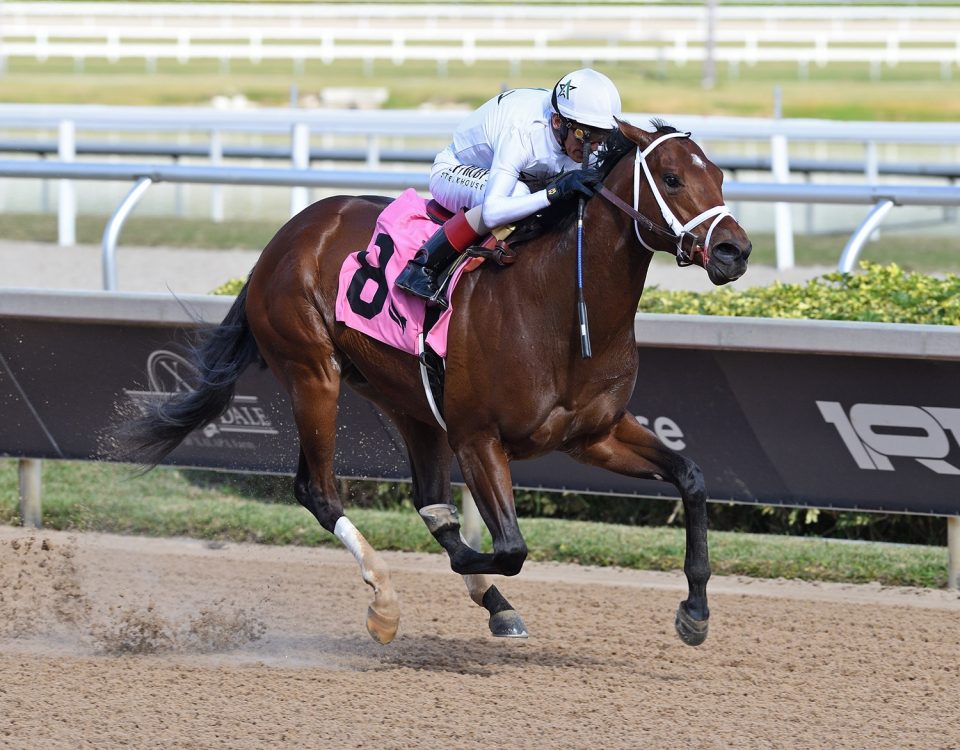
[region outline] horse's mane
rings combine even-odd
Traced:
[[[638,145],[622,133],[619,127],[606,139],[598,151],[597,160],[597,168],[605,179],[623,156]],[[679,132],[676,128],[659,118],[655,118],[649,121],[657,135],[673,132]]]
[[[532,239],[551,230],[561,232],[565,230],[575,217],[578,198],[574,197],[566,201],[557,203],[519,222],[510,242],[516,244]],[[614,167],[625,155],[638,145],[616,128],[601,145],[597,153],[596,166],[603,179],[607,178]],[[659,118],[654,118],[649,121],[657,135],[672,132],[678,132],[676,128]]]

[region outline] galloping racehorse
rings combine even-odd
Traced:
[[[373,594],[366,625],[374,640],[386,644],[396,635],[400,609],[384,562],[343,513],[333,466],[338,394],[343,381],[376,404],[393,422],[405,440],[412,471],[414,501],[434,537],[447,550],[453,571],[463,575],[471,598],[490,612],[489,627],[495,635],[526,636],[524,623],[486,574],[517,575],[528,552],[516,517],[509,462],[561,450],[578,461],[630,476],[668,481],[678,489],[685,509],[687,598],[677,609],[675,626],[683,642],[697,646],[706,638],[709,614],[706,593],[709,570],[705,487],[699,466],[665,445],[625,409],[634,387],[639,362],[633,323],[653,251],[671,252],[681,264],[699,264],[717,286],[739,278],[745,270],[752,243],[722,202],[722,173],[687,134],[655,120],[653,133],[622,122],[605,147],[600,163],[605,189],[586,203],[582,249],[585,299],[589,305],[592,358],[582,358],[575,292],[578,246],[573,204],[541,217],[548,230],[520,245],[518,259],[508,269],[487,268],[465,275],[453,292],[442,409],[448,431],[438,424],[422,388],[418,359],[344,326],[334,318],[339,272],[347,254],[366,246],[387,198],[337,196],[314,203],[289,221],[268,244],[223,323],[206,334],[195,355],[200,377],[195,389],[154,407],[126,429],[130,456],[154,466],[195,429],[217,418],[229,405],[237,379],[247,366],[263,359],[289,394],[301,443],[294,485],[295,498],[353,553]],[[454,455],[493,540],[493,553],[478,552],[464,543],[451,497],[450,470]]]

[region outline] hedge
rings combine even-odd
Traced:
[[[895,264],[885,265],[862,262],[860,273],[830,273],[801,284],[787,284],[776,282],[769,286],[748,288],[740,291],[727,287],[704,293],[662,290],[656,287],[646,290],[638,306],[641,312],[784,318],[819,319],[896,323],[960,325],[960,276],[949,274],[941,277],[905,271]]]
[[[845,320],[873,322],[960,325],[960,276],[950,274],[935,276],[905,271],[895,264],[884,265],[862,261],[859,273],[830,273],[801,284],[774,283],[765,287],[754,287],[741,290],[725,287],[707,292],[669,291],[653,286],[645,291],[639,306],[639,312],[754,317]],[[237,295],[245,280],[232,279],[214,290],[212,294]]]

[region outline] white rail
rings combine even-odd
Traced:
[[[704,59],[708,52],[705,3],[684,6],[571,4],[562,9],[524,4],[390,4],[362,5],[331,3],[289,5],[132,3],[6,3],[0,6],[0,57],[61,58],[143,59],[150,67],[158,60],[216,59],[226,63],[235,60],[288,60],[300,65],[308,61],[388,60],[397,65],[409,60],[450,61],[509,61],[513,66],[525,61],[650,62],[683,64]],[[903,63],[936,63],[946,78],[960,62],[960,9],[943,5],[863,7],[856,5],[809,7],[782,4],[777,6],[718,6],[712,59],[734,66],[764,62],[795,62],[803,68],[839,62],[869,63],[873,72]]]
[[[82,22],[126,18],[139,18],[159,26],[172,21],[212,19],[227,26],[245,21],[258,24],[322,22],[328,24],[337,18],[356,26],[410,19],[430,23],[469,20],[535,21],[540,24],[568,25],[590,19],[633,21],[642,24],[659,22],[700,21],[705,13],[703,2],[673,5],[645,2],[628,4],[617,1],[581,3],[576,0],[558,0],[548,4],[506,3],[352,3],[326,2],[304,3],[208,3],[38,2],[8,1],[4,3],[4,14],[12,23],[22,18],[69,17]],[[717,9],[718,19],[725,21],[743,20],[771,25],[797,21],[835,24],[892,22],[909,28],[924,23],[940,24],[947,21],[960,21],[960,8],[942,2],[876,3],[869,5],[858,3],[835,4],[791,2],[763,3],[720,4]],[[561,13],[556,5],[563,5]]]
[[[402,140],[407,150],[413,141],[419,150],[440,150],[464,115],[462,111],[295,109],[254,109],[238,112],[202,107],[141,107],[85,105],[0,105],[0,132],[37,138],[56,130],[61,161],[76,159],[77,139],[85,132],[105,132],[120,142],[133,133],[147,132],[152,138],[189,135],[206,143],[211,163],[226,155],[221,134],[279,136],[287,146],[291,165],[303,167],[310,163],[310,137],[321,136],[326,149],[343,148],[355,154],[359,143],[365,143],[365,166],[374,173],[382,172],[383,143]],[[863,145],[863,174],[866,182],[877,182],[881,169],[879,145],[905,144],[937,147],[932,159],[957,164],[960,145],[960,124],[952,122],[934,123],[905,123],[669,115],[670,124],[691,132],[715,159],[717,149],[748,146],[758,152],[769,150],[770,158],[764,169],[771,169],[785,190],[792,184],[790,143],[839,143]],[[76,208],[69,189],[72,183],[65,181],[59,197],[59,243],[73,244]],[[791,215],[781,203],[777,228],[777,266],[782,269],[793,266]],[[627,113],[624,118],[642,126],[654,116],[649,113]],[[295,207],[303,205],[303,194],[292,199]],[[24,152],[35,159],[35,153],[25,146]]]
[[[214,130],[238,133],[289,134],[294,125],[307,124],[313,134],[447,139],[467,113],[461,110],[369,110],[270,108],[233,111],[204,107],[170,107],[46,104],[0,104],[0,130],[56,130],[62,121],[73,121],[78,130],[125,132],[209,132]],[[960,145],[960,122],[892,122],[762,118],[630,112],[623,115],[625,119],[643,127],[653,117],[662,117],[676,127],[691,131],[697,140],[768,140],[775,135],[782,135],[791,140],[806,141],[910,143],[940,145]]]
[[[350,189],[385,189],[398,192],[408,187],[426,190],[427,174],[423,172],[384,172],[333,170],[281,169],[78,163],[46,161],[0,160],[0,176],[26,178],[46,178],[135,181],[134,187],[116,210],[105,228],[102,244],[102,256],[104,289],[117,289],[115,259],[116,247],[122,224],[151,184],[160,182],[308,187],[334,187]],[[726,198],[732,201],[834,203],[874,205],[873,210],[845,247],[838,267],[843,271],[852,271],[862,248],[869,236],[893,205],[960,206],[960,187],[922,187],[910,185],[824,185],[730,182],[724,188]]]
[[[546,34],[528,44],[530,33],[505,34],[494,44],[479,44],[476,35],[463,36],[459,41],[443,42],[448,34],[380,33],[323,33],[314,41],[303,42],[306,33],[277,33],[267,40],[261,32],[252,32],[242,38],[212,31],[192,35],[179,33],[176,38],[152,42],[138,41],[135,34],[112,35],[84,42],[52,38],[48,31],[33,30],[30,40],[14,41],[9,30],[0,36],[0,54],[7,58],[31,58],[43,63],[52,58],[69,58],[79,62],[93,58],[114,62],[124,59],[144,60],[149,66],[161,59],[187,63],[192,60],[247,61],[256,64],[270,60],[303,64],[312,60],[328,64],[338,61],[387,61],[397,66],[409,61],[437,62],[440,67],[451,60],[471,65],[477,62],[576,62],[585,64],[641,62],[684,64],[703,61],[708,55],[704,37],[676,32],[636,38],[629,35],[608,35],[602,44],[568,33],[550,40]],[[960,66],[960,34],[926,34],[902,39],[901,35],[870,34],[823,36],[816,32],[767,34],[719,34],[712,56],[716,62],[732,65],[754,65],[765,62],[824,66],[837,63],[862,63],[888,67],[917,63],[941,65],[941,77],[951,78],[953,66]],[[63,36],[86,36],[80,32],[64,31]],[[207,41],[227,36],[228,44]],[[547,41],[570,42],[551,45]],[[352,37],[365,43],[351,43]]]

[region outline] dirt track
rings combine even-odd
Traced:
[[[404,613],[397,641],[383,648],[368,638],[363,625],[368,595],[351,557],[342,550],[209,545],[194,541],[35,532],[0,526],[0,745],[21,748],[266,748],[551,748],[960,748],[960,597],[943,592],[720,579],[711,582],[712,634],[701,648],[684,647],[673,632],[672,617],[683,590],[683,576],[531,564],[501,587],[527,620],[529,641],[502,641],[487,636],[484,613],[470,602],[460,581],[438,556],[387,554]]]

